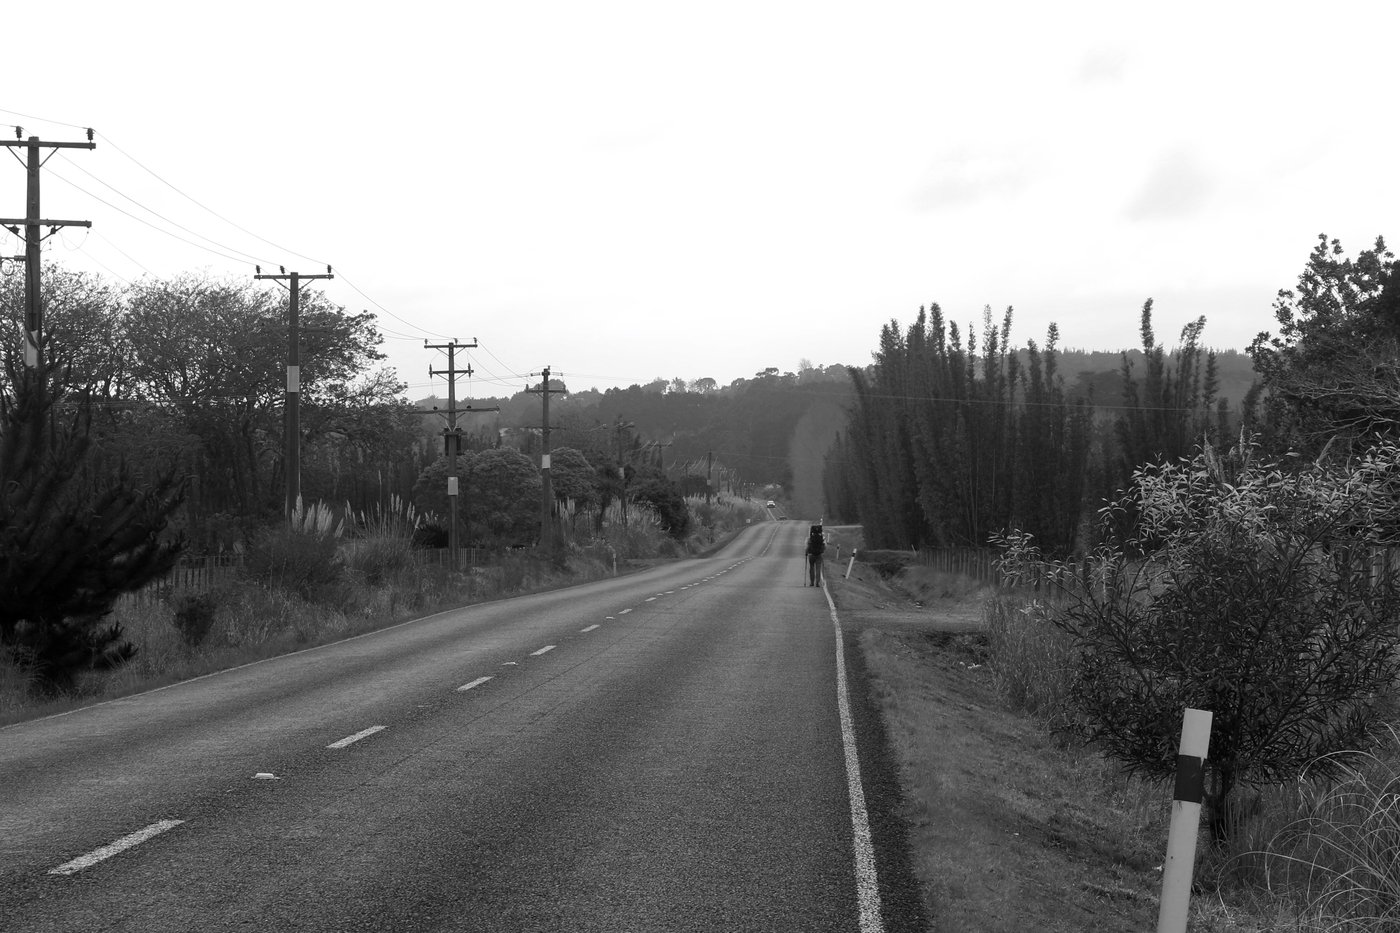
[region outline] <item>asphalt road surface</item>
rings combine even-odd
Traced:
[[[447,612],[388,630],[0,731],[0,931],[420,930],[503,931],[893,931],[922,927],[895,811],[898,796],[848,632],[843,653],[825,592],[801,583],[804,524],[768,523],[749,529],[717,555],[570,589]],[[850,713],[838,687],[838,654],[849,667]]]

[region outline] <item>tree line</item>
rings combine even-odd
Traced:
[[[77,672],[122,664],[133,650],[117,627],[106,622],[116,598],[163,576],[181,555],[258,546],[284,525],[284,395],[287,322],[285,290],[195,273],[116,286],[99,277],[50,265],[42,274],[44,366],[33,369],[23,357],[24,282],[20,276],[0,278],[0,651],[35,673],[44,690],[67,690]],[[845,368],[805,366],[796,374],[769,369],[722,387],[714,379],[666,380],[602,392],[569,393],[556,381],[552,469],[558,521],[584,539],[608,520],[653,519],[679,540],[711,517],[685,500],[711,489],[755,493],[787,477],[786,442],[791,426],[816,397],[841,392]],[[382,337],[372,314],[348,312],[312,288],[301,295],[301,492],[306,503],[325,502],[340,516],[384,516],[392,503],[411,504],[423,520],[418,545],[431,547],[446,538],[446,462],[441,421],[403,396],[405,387],[383,366]],[[464,543],[491,545],[533,544],[540,536],[539,397],[523,390],[507,398],[474,400],[503,410],[466,432],[459,459]]]
[[[46,350],[61,412],[84,411],[83,434],[90,438],[83,471],[96,478],[125,470],[138,486],[171,469],[182,479],[184,495],[167,531],[194,551],[224,549],[280,516],[284,495],[283,397],[287,323],[285,291],[249,281],[190,274],[117,286],[98,276],[49,265],[42,276]],[[749,491],[790,482],[787,442],[793,422],[819,397],[843,399],[849,383],[843,366],[805,366],[797,373],[768,369],[724,386],[711,379],[657,379],[646,385],[568,393],[564,380],[553,380],[552,446],[581,453],[594,479],[586,495],[573,485],[576,501],[594,509],[656,484],[628,477],[638,471],[671,481],[681,493],[703,493],[704,485]],[[351,313],[307,287],[301,298],[301,486],[304,500],[334,502],[362,512],[396,499],[430,510],[436,498],[422,478],[444,455],[443,419],[420,413],[446,404],[434,397],[410,402],[403,385],[383,364],[382,337],[372,313]],[[539,396],[522,390],[507,397],[472,399],[474,408],[501,407],[498,414],[463,417],[465,453],[512,448],[538,462],[541,443]],[[22,277],[0,279],[0,352],[8,372],[22,370],[20,335],[24,296]],[[511,523],[498,520],[495,540],[531,538]],[[7,377],[0,394],[13,398],[15,380]],[[480,491],[489,498],[499,493],[489,482]]]
[[[855,399],[848,424],[828,455],[823,488],[834,514],[861,523],[872,548],[985,547],[991,535],[1013,526],[1034,534],[1049,552],[1064,554],[1083,546],[1089,511],[1128,480],[1137,466],[1154,458],[1181,456],[1203,439],[1219,440],[1238,428],[1240,417],[1219,394],[1215,352],[1202,347],[1203,317],[1185,326],[1177,348],[1170,353],[1156,340],[1150,299],[1141,307],[1141,351],[1120,353],[1116,380],[1119,398],[1099,399],[1093,389],[1104,380],[1082,370],[1071,389],[1061,372],[1058,328],[1052,323],[1042,345],[1031,338],[1020,349],[1012,343],[1013,309],[994,321],[990,307],[984,311],[980,332],[948,320],[937,303],[922,309],[906,329],[895,320],[883,326],[871,366],[851,370]]]
[[[1142,307],[1140,364],[1123,354],[1118,399],[1070,398],[1057,371],[1053,326],[1042,348],[1029,341],[1023,355],[1009,352],[1010,311],[995,328],[987,315],[979,343],[946,324],[936,306],[907,329],[886,325],[872,369],[854,373],[858,401],[840,448],[829,463],[828,482],[883,545],[995,542],[1010,580],[1038,587],[1035,597],[1010,614],[1030,632],[1058,631],[1068,641],[1057,689],[1045,688],[1047,720],[1133,771],[1166,781],[1175,773],[1182,711],[1189,707],[1214,713],[1202,792],[1212,841],[1221,846],[1236,838],[1258,806],[1258,787],[1325,781],[1346,771],[1344,752],[1364,752],[1382,740],[1395,707],[1400,666],[1400,559],[1400,265],[1381,239],[1354,257],[1321,235],[1293,289],[1280,290],[1272,308],[1278,329],[1260,334],[1248,348],[1258,378],[1236,411],[1220,396],[1217,357],[1201,346],[1204,318],[1189,323],[1171,354],[1156,344],[1149,301]]]

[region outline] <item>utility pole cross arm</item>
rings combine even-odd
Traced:
[[[76,226],[91,227],[93,222],[86,220],[33,219],[23,218],[0,218],[0,224],[7,225],[29,225],[57,227],[62,226]]]

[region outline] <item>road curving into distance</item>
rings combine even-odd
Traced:
[[[850,708],[843,713],[837,685],[837,627],[823,590],[802,586],[803,524],[769,522],[749,529],[716,556],[563,590],[446,612],[387,630],[0,731],[0,930],[7,931],[666,931],[896,931],[922,928],[896,813],[897,791],[847,632]]]

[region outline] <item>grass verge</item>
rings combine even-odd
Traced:
[[[1092,931],[1114,933],[1154,928],[1171,803],[1171,788],[1129,779],[1093,751],[1055,740],[1041,716],[1011,709],[1003,691],[1017,689],[1033,704],[1053,704],[1056,657],[1022,630],[989,631],[983,614],[988,594],[923,567],[905,567],[888,580],[877,566],[856,563],[850,580],[834,572],[828,577],[842,614],[860,628],[859,640],[899,766],[913,864],[934,931]],[[1193,900],[1191,930],[1212,933],[1255,933],[1283,929],[1271,898],[1208,882]],[[1013,684],[990,664],[992,637],[1004,640],[999,649],[1021,651],[1031,672]],[[1234,868],[1204,853],[1198,860],[1198,878],[1217,878]]]
[[[58,697],[35,696],[33,672],[20,660],[0,650],[0,726],[62,712],[376,630],[442,611],[506,597],[546,591],[635,570],[716,547],[753,522],[762,510],[748,501],[725,495],[691,503],[702,519],[690,539],[681,543],[664,534],[648,509],[634,504],[627,525],[615,516],[589,537],[586,529],[566,531],[564,550],[552,557],[528,551],[507,553],[486,565],[454,573],[439,565],[422,564],[409,544],[405,528],[388,525],[350,542],[320,532],[268,530],[251,549],[240,574],[210,588],[161,592],[157,588],[119,599],[112,615],[138,653],[117,670],[80,674],[76,690]]]

